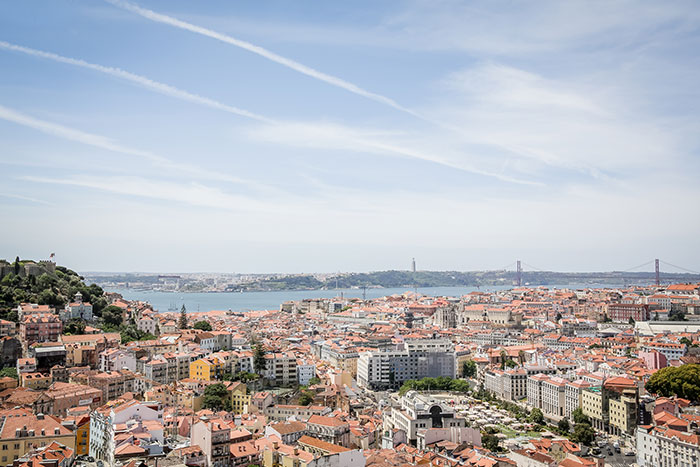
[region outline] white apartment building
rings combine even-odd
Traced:
[[[565,392],[565,406],[564,417],[571,419],[573,413],[577,408],[581,407],[582,395],[582,391],[586,388],[590,387],[591,383],[582,379],[574,381],[570,381],[566,383]]]
[[[663,426],[638,426],[637,431],[637,440],[636,444],[637,454],[637,466],[642,467],[700,467],[700,439],[698,435],[673,430]]]
[[[681,357],[685,355],[686,351],[686,345],[684,344],[667,342],[649,342],[643,346],[642,350],[649,352],[650,351],[657,351],[665,356],[669,360],[677,360]]]
[[[357,365],[357,379],[360,386],[373,389],[383,389],[400,387],[405,381],[431,377],[447,376],[451,378],[455,378],[455,354],[453,345],[449,340],[437,339],[416,340],[404,342],[402,349],[364,352],[360,355]]]
[[[115,465],[114,459],[115,445],[115,433],[117,425],[127,425],[127,423],[139,423],[145,421],[157,421],[163,424],[163,410],[158,402],[143,402],[132,400],[121,404],[106,408],[101,408],[93,412],[90,416],[90,432],[89,455],[97,460],[102,460],[107,465]],[[161,430],[159,443],[163,443],[163,434]]]
[[[136,360],[135,355],[132,351],[116,348],[110,348],[99,354],[99,368],[101,372],[118,371],[123,369],[127,369],[133,372],[136,372]]]
[[[484,385],[485,389],[493,393],[499,398],[505,400],[519,400],[527,395],[527,373],[525,369],[521,368],[502,370],[495,369],[488,371],[484,374]]]
[[[550,377],[542,381],[542,410],[545,414],[552,415],[556,417],[563,417],[565,412],[565,389],[567,381],[560,377]]]
[[[315,365],[310,361],[300,360],[297,361],[297,374],[298,384],[306,386],[309,385],[309,381],[316,376],[316,369]]]

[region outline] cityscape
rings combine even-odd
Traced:
[[[335,1],[36,0],[0,2],[0,463],[4,467],[700,467],[700,91],[700,1],[458,0]]]
[[[238,312],[227,310],[164,310],[85,283],[80,275],[50,260],[17,260],[0,262],[2,357],[2,455],[7,465],[29,465],[48,456],[62,465],[283,466],[386,466],[391,465],[552,466],[693,465],[700,454],[700,414],[696,405],[700,396],[700,282],[602,288],[553,288],[513,284],[498,291],[475,291],[459,296],[432,296],[413,291],[367,299],[337,296],[284,301],[275,309]]]

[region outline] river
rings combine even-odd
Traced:
[[[119,288],[106,288],[107,291],[120,293],[126,300],[136,300],[148,302],[158,311],[179,310],[184,304],[188,312],[219,310],[245,311],[256,310],[277,310],[283,302],[293,300],[300,300],[308,298],[330,298],[342,296],[346,298],[363,298],[363,289],[303,290],[265,291],[251,292],[191,293],[155,291]],[[509,289],[513,286],[490,286],[481,288],[471,287],[431,287],[419,288],[418,292],[424,295],[458,297],[477,290],[484,292]],[[368,299],[403,293],[412,290],[408,288],[367,288],[365,294]],[[577,284],[566,286],[548,286],[552,288],[578,288]],[[603,287],[600,285],[586,285],[581,287]]]

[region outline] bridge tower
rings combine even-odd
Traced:
[[[660,284],[660,261],[659,259],[655,259],[655,282],[656,286],[659,286]]]

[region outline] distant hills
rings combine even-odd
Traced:
[[[317,274],[265,274],[241,276],[234,274],[194,274],[168,275],[133,273],[104,273],[86,274],[89,280],[105,287],[120,287],[188,292],[221,292],[330,289],[341,288],[382,288],[469,287],[512,286],[516,284],[516,272],[503,270],[491,271],[422,271],[388,270],[364,273]],[[628,285],[649,285],[654,283],[654,272],[585,272],[522,271],[522,284],[534,286],[592,286],[596,285],[616,287]],[[700,282],[700,275],[683,273],[661,273],[661,283]]]
[[[414,273],[410,271],[389,270],[366,273],[349,273],[330,276],[322,280],[312,275],[292,275],[268,279],[261,279],[243,283],[230,287],[231,290],[295,290],[333,288],[374,287],[390,288],[435,287],[473,287],[503,285],[515,285],[516,273],[511,271],[474,271],[470,272],[448,271],[418,271]],[[560,285],[597,285],[620,286],[633,284],[642,285],[654,284],[655,274],[648,272],[610,272],[568,273],[545,271],[522,271],[522,283],[535,286]],[[661,277],[663,283],[700,281],[700,275],[664,273]]]

